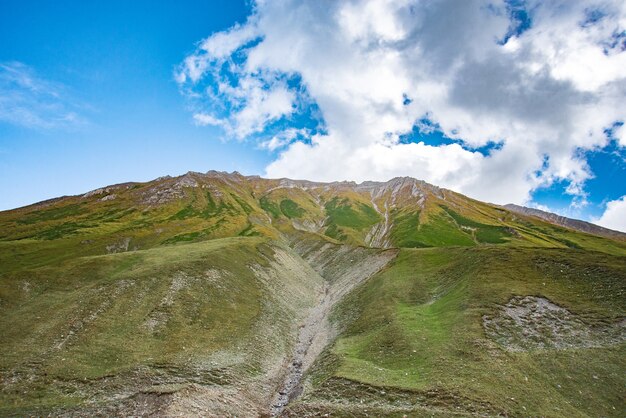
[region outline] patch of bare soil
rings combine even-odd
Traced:
[[[487,335],[508,351],[525,351],[537,349],[558,349],[599,347],[619,343],[626,340],[626,319],[618,322],[598,321],[591,323],[580,316],[552,302],[545,298],[532,296],[515,296],[506,305],[500,306],[497,313],[491,316],[483,315],[483,326]]]
[[[148,318],[142,326],[151,332],[155,332],[160,327],[165,325],[169,319],[167,309],[173,305],[177,293],[187,287],[190,279],[186,273],[180,272],[173,276],[169,289],[159,305],[150,314]]]

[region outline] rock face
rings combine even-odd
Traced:
[[[503,205],[507,210],[524,215],[538,218],[553,224],[561,226],[581,232],[613,239],[626,239],[626,233],[616,231],[583,221],[569,218],[552,213],[533,208],[530,208],[513,204]]]
[[[319,296],[318,303],[310,309],[306,318],[300,326],[296,343],[282,384],[272,403],[271,416],[279,416],[287,404],[297,398],[302,393],[302,377],[313,364],[323,351],[336,337],[339,330],[332,324],[330,317],[334,307],[348,294],[383,268],[397,256],[397,250],[386,250],[366,249],[362,247],[352,247],[322,242],[304,240],[292,242],[295,251],[325,280],[324,291]]]

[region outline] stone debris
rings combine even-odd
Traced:
[[[326,347],[336,336],[338,331],[330,322],[329,318],[333,308],[347,294],[379,271],[396,256],[397,252],[393,251],[379,251],[343,245],[325,243],[320,247],[309,248],[296,245],[295,249],[327,282],[320,293],[320,300],[318,304],[310,309],[309,313],[299,331],[295,347],[282,384],[273,400],[270,410],[270,415],[274,417],[279,416],[287,405],[301,394],[303,390],[302,378],[304,374]]]
[[[626,339],[626,321],[589,323],[580,316],[542,297],[530,296],[515,296],[506,305],[500,306],[497,313],[491,316],[487,315],[483,316],[483,325],[486,335],[495,341],[507,350],[516,352],[543,349],[562,349],[599,347],[620,343]]]

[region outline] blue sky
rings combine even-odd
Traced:
[[[386,180],[397,175],[410,175],[493,203],[522,203],[601,223],[608,204],[613,218],[621,218],[621,201],[626,194],[626,156],[623,123],[626,80],[619,70],[624,61],[626,39],[619,1],[550,2],[515,0],[487,2],[474,0],[455,6],[454,1],[390,3],[373,0],[334,3],[325,7],[315,2],[248,3],[228,0],[165,2],[6,1],[0,2],[0,211],[58,196],[81,193],[104,185],[212,169],[317,180]],[[559,50],[560,62],[544,52],[567,44],[569,49]],[[579,39],[572,46],[562,39]]]
[[[173,70],[197,42],[211,32],[225,29],[237,21],[244,20],[250,8],[243,2],[226,0],[205,2],[106,1],[102,2],[66,1],[56,2],[34,1],[3,1],[0,5],[0,63],[21,62],[33,76],[45,83],[55,83],[61,90],[58,100],[81,116],[85,122],[51,127],[32,126],[0,120],[0,209],[7,209],[66,194],[75,194],[116,182],[149,180],[165,174],[181,174],[190,170],[205,171],[211,169],[259,173],[270,158],[267,152],[245,143],[220,141],[221,135],[215,128],[195,126],[173,77]]]

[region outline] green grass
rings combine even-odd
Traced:
[[[281,362],[290,351],[297,327],[322,288],[321,279],[299,260],[283,265],[287,256],[274,257],[283,239],[305,248],[308,241],[317,243],[311,251],[333,252],[327,243],[340,241],[355,246],[364,245],[367,233],[384,218],[369,204],[371,195],[348,190],[314,191],[290,188],[271,189],[269,183],[231,185],[217,181],[204,187],[184,187],[176,199],[147,204],[146,193],[159,182],[114,190],[117,198],[101,202],[102,195],[70,198],[0,214],[0,374],[15,384],[0,386],[0,414],[37,415],[126,391],[135,391],[158,381],[166,392],[182,382],[204,385],[238,385],[266,376],[265,360],[276,357]],[[480,318],[493,314],[514,295],[542,296],[572,311],[588,324],[612,324],[625,317],[626,241],[600,238],[517,215],[449,192],[445,200],[432,195],[421,206],[399,202],[389,210],[390,242],[402,249],[396,261],[348,296],[332,314],[340,332],[337,342],[326,350],[309,375],[313,386],[293,408],[312,408],[317,400],[327,406],[315,411],[347,416],[367,415],[355,400],[366,402],[370,415],[402,416],[404,412],[385,410],[391,404],[405,405],[410,416],[428,413],[448,415],[450,411],[509,416],[619,416],[626,367],[624,344],[590,349],[509,352],[485,336]],[[361,258],[332,258],[324,271],[332,276],[368,260],[365,252]],[[295,219],[325,223],[324,236],[294,230]],[[127,253],[106,255],[118,244],[129,242]]]
[[[472,246],[476,245],[470,233],[461,229],[448,217],[441,213],[431,214],[425,223],[420,223],[420,212],[415,213],[401,214],[396,215],[398,221],[392,229],[391,236],[392,242],[399,247],[411,248],[430,247],[453,246]]]
[[[334,197],[324,205],[328,221],[326,229],[324,233],[327,236],[337,240],[357,244],[362,243],[366,233],[371,227],[382,220],[379,214],[370,206],[364,203],[343,198]]]
[[[391,238],[396,246],[404,248],[417,248],[427,246],[417,238],[418,230],[420,223],[420,211],[415,212],[406,214],[402,214],[395,217],[396,221],[393,229],[392,230]]]
[[[79,230],[90,227],[90,225],[85,223],[71,222],[66,222],[59,225],[56,225],[48,229],[41,231],[34,235],[34,238],[48,240],[52,240],[57,239],[71,235],[76,234]]]
[[[280,209],[283,214],[287,217],[291,219],[292,218],[298,218],[303,216],[305,212],[297,203],[290,199],[283,199],[280,203]]]
[[[381,220],[380,215],[371,207],[360,202],[355,204],[352,203],[347,199],[334,198],[325,205],[326,211],[332,223],[340,227],[352,228],[357,230],[361,230],[365,228],[370,227]]]
[[[335,239],[339,241],[345,241],[348,239],[348,235],[342,232],[343,231],[339,228],[338,228],[336,224],[330,224],[332,225],[328,226],[324,232],[325,235],[331,238]]]
[[[231,196],[238,204],[245,213],[248,214],[252,213],[254,211],[253,207],[241,198],[236,195],[237,194],[231,193],[230,194]]]
[[[498,244],[506,243],[511,235],[508,228],[504,226],[492,225],[485,224],[466,218],[447,207],[443,206],[442,207],[450,217],[452,217],[457,224],[463,227],[471,228],[475,230],[475,237],[477,241],[481,243]]]
[[[132,238],[133,248],[145,249],[177,242],[192,242],[239,235],[252,223],[257,233],[270,237],[294,233],[294,224],[288,220],[301,218],[318,223],[325,222],[324,233],[329,237],[353,245],[365,245],[368,232],[384,219],[369,203],[370,197],[350,190],[330,191],[312,191],[294,188],[286,189],[269,189],[244,182],[238,189],[227,183],[208,181],[207,187],[184,188],[177,197],[157,204],[146,203],[145,198],[159,182],[114,189],[115,199],[102,201],[102,195],[87,197],[75,196],[0,214],[0,241],[11,242],[26,241],[12,247],[27,252],[6,257],[0,253],[0,261],[9,257],[8,262],[28,266],[30,262],[43,265],[53,259],[59,260],[81,255],[106,253],[107,246],[124,237]],[[626,252],[626,241],[611,240],[572,231],[530,218],[520,218],[500,209],[454,194],[443,200],[433,195],[420,207],[408,201],[392,208],[389,215],[391,245],[406,248],[469,246],[487,244],[513,246],[570,248],[600,251],[617,255]],[[55,245],[46,245],[43,241],[55,241]]]
[[[169,220],[183,220],[196,217],[204,219],[210,219],[223,214],[237,215],[240,211],[231,203],[220,199],[219,204],[215,202],[210,193],[211,192],[206,192],[204,199],[200,199],[194,198],[191,203],[188,204],[170,217]],[[235,201],[242,209],[245,213],[249,213],[253,210],[249,205],[242,200],[231,194]]]
[[[204,237],[208,234],[203,231],[193,231],[195,232],[185,233],[179,234],[165,240],[162,243],[166,245],[181,242],[189,242],[198,240],[200,238]]]
[[[335,321],[346,329],[313,374],[319,388],[310,395],[310,399],[327,399],[337,384],[345,386],[345,381],[381,387],[391,396],[402,390],[414,391],[416,397],[435,390],[443,397],[464,399],[470,407],[479,409],[487,404],[491,410],[510,415],[553,416],[619,416],[626,365],[624,344],[602,348],[537,351],[518,353],[507,352],[484,335],[481,316],[488,314],[515,295],[540,295],[584,317],[586,321],[613,322],[623,318],[626,292],[626,257],[613,257],[605,254],[553,249],[503,249],[484,247],[472,249],[439,249],[403,250],[392,265],[349,296],[334,313]],[[436,404],[446,399],[424,401]]]
[[[254,229],[254,225],[250,224],[247,225],[242,231],[238,233],[238,236],[261,236],[261,233],[257,231]]]
[[[270,200],[265,196],[263,196],[262,198],[261,196],[259,203],[261,208],[265,211],[271,214],[273,218],[277,218],[281,215],[281,211],[278,205],[274,202]]]
[[[26,224],[33,224],[46,221],[59,220],[77,216],[86,212],[86,209],[83,204],[66,204],[66,205],[41,210],[32,213],[19,219],[17,223]]]
[[[136,212],[138,210],[135,208],[124,208],[113,207],[104,209],[96,213],[91,214],[88,219],[94,222],[115,222],[120,220]]]

